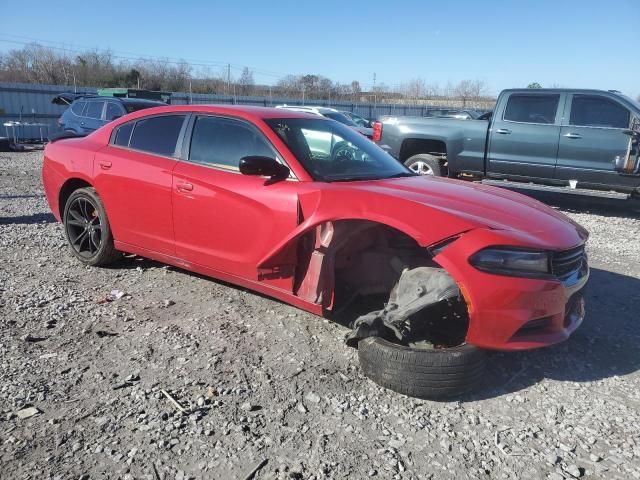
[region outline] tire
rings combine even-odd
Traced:
[[[462,395],[476,388],[481,382],[485,368],[486,355],[484,351],[470,345],[465,345],[442,349],[416,349],[392,343],[379,337],[369,337],[358,341],[358,352],[361,368],[366,376],[378,384],[393,391],[413,397],[424,399],[440,399]]]
[[[115,249],[111,230],[105,209],[95,189],[88,187],[76,190],[70,195],[65,205],[63,219],[66,237],[72,254],[83,264],[93,266],[105,266],[121,258],[121,253]]]
[[[438,157],[428,154],[418,154],[407,159],[404,164],[413,171],[422,175],[443,176],[444,174],[443,168]]]

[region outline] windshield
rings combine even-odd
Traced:
[[[361,134],[339,123],[320,119],[266,119],[265,121],[270,127],[283,141],[313,178],[322,181],[348,181],[381,179],[416,175],[407,168]]]
[[[345,115],[341,113],[335,112],[329,112],[327,113],[323,113],[323,117],[324,116],[333,120],[335,120],[345,125],[353,127],[359,126],[355,123]]]
[[[371,128],[370,122],[364,118],[356,114],[352,113],[344,113],[344,115],[351,119],[354,122],[360,127]]]
[[[635,100],[628,96],[621,94],[620,93],[620,97],[622,97],[634,106],[637,110],[638,111],[640,111],[640,102]],[[636,113],[636,117],[638,112],[633,112]]]

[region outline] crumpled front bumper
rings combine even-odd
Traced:
[[[556,279],[536,279],[506,276],[481,272],[468,262],[468,258],[478,250],[489,245],[506,245],[500,233],[484,231],[466,233],[434,258],[457,282],[468,306],[470,322],[466,342],[475,346],[495,350],[522,350],[543,347],[564,341],[580,326],[584,317],[584,305],[583,290],[589,278],[589,271],[586,265],[572,277],[563,281]],[[558,245],[557,249],[571,248],[575,245]],[[508,245],[532,247],[525,244],[519,245],[513,242]]]

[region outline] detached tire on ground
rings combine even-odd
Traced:
[[[402,394],[423,399],[442,399],[460,395],[475,389],[481,382],[485,368],[486,355],[484,351],[470,345],[465,345],[441,349],[416,349],[392,343],[379,337],[367,337],[358,342],[358,351],[361,368],[367,377],[382,386]]]
[[[422,175],[443,176],[444,174],[444,170],[438,157],[428,154],[418,154],[407,159],[404,164],[414,172]]]

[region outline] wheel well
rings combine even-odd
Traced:
[[[399,159],[403,162],[412,156],[419,154],[433,153],[437,154],[446,155],[446,144],[442,141],[438,140],[420,139],[407,139],[403,141],[400,151]],[[443,157],[442,162],[445,161]]]
[[[382,310],[393,298],[393,293],[406,273],[420,270],[428,272],[428,276],[437,275],[446,276],[454,283],[450,276],[433,258],[427,249],[419,245],[413,238],[387,225],[371,222],[335,222],[333,237],[325,252],[332,256],[334,300],[332,317],[339,322],[350,326],[356,318]],[[469,317],[465,301],[461,294],[454,298],[433,304],[423,311],[416,313],[412,318],[414,333],[435,343],[460,344],[465,340],[469,325]]]
[[[59,208],[60,218],[64,218],[64,212],[67,201],[70,196],[74,191],[78,189],[87,187],[91,187],[91,184],[84,180],[76,178],[73,178],[66,181],[60,190],[59,197],[59,202],[58,204]]]

